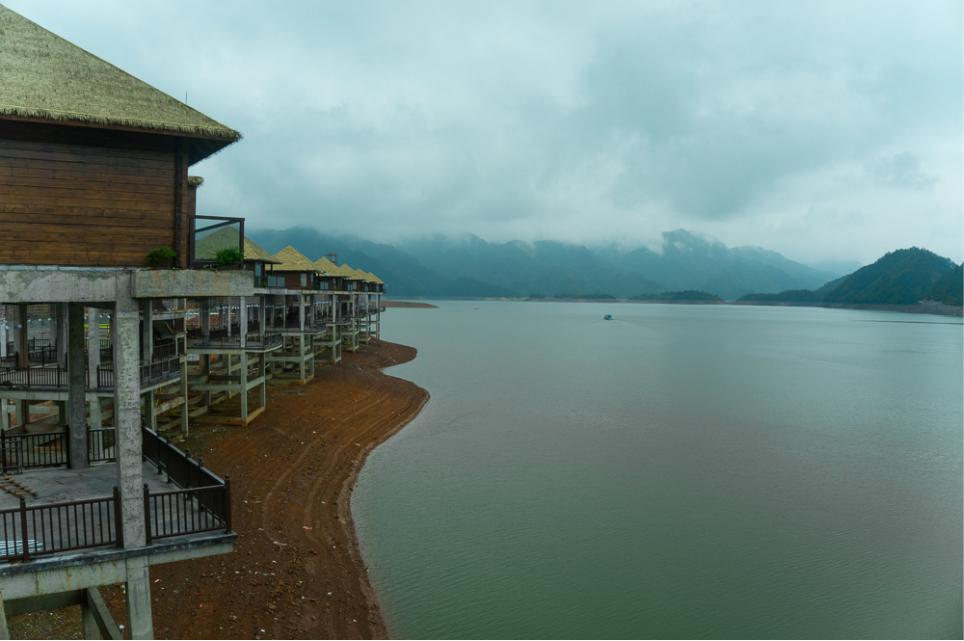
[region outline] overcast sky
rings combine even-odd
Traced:
[[[199,214],[243,216],[255,227],[311,226],[387,242],[408,235],[473,233],[491,241],[551,239],[583,243],[652,244],[662,231],[683,228],[717,238],[729,246],[758,245],[808,263],[826,259],[871,262],[887,251],[917,244],[960,262],[964,257],[964,82],[962,10],[960,0],[883,2],[811,1],[607,2],[327,1],[260,1],[0,0],[15,11],[175,97],[244,134],[244,140],[191,169],[207,181],[199,193]]]

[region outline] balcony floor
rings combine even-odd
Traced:
[[[20,474],[8,475],[15,481],[36,492],[37,496],[25,495],[27,506],[109,497],[113,496],[113,487],[117,485],[117,463],[106,463],[93,465],[87,469],[77,470],[66,468],[56,468],[27,470]],[[179,489],[175,484],[166,482],[166,475],[157,475],[155,466],[142,461],[144,483],[147,483],[152,494],[171,491]],[[19,508],[19,497],[4,491],[0,491],[0,509]]]

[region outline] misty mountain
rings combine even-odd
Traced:
[[[290,244],[313,260],[334,250],[340,262],[375,273],[386,282],[389,293],[401,296],[479,297],[523,297],[533,293],[550,297],[560,294],[594,291],[625,298],[666,291],[702,290],[731,300],[751,291],[762,292],[815,288],[838,276],[790,260],[778,253],[755,247],[730,248],[683,230],[664,233],[662,254],[642,247],[623,252],[613,247],[597,249],[553,241],[491,243],[471,234],[455,238],[435,237],[401,240],[393,245],[375,243],[357,237],[329,235],[310,228],[248,231],[249,238],[274,254]]]
[[[770,293],[793,289],[811,289],[819,287],[842,274],[815,269],[788,259],[779,253],[755,247],[742,247],[730,249],[720,242],[703,238],[684,230],[663,233],[661,253],[643,246],[625,253],[613,247],[599,251],[601,255],[617,268],[643,274],[671,290],[700,290],[716,294],[725,299],[734,299],[750,292]]]
[[[849,276],[838,286],[825,294],[824,301],[830,303],[851,303],[913,305],[924,299],[943,276],[957,267],[950,259],[938,255],[928,250],[914,247],[890,252],[872,264],[858,270]]]
[[[782,302],[915,305],[922,300],[935,300],[948,305],[960,305],[964,294],[964,268],[927,250],[914,247],[890,252],[871,265],[858,269],[853,273],[830,282],[815,290],[788,290],[777,293],[753,293],[741,297],[740,301],[771,302]]]
[[[619,270],[585,247],[552,241],[489,243],[473,235],[467,235],[453,240],[442,237],[423,238],[404,242],[400,246],[427,266],[449,277],[471,277],[526,295],[533,293],[549,296],[580,291],[599,291],[623,297],[644,293],[663,291],[661,285],[634,272]]]

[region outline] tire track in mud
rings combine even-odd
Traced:
[[[151,568],[155,630],[157,638],[385,638],[387,631],[355,539],[350,509],[351,490],[368,454],[417,415],[428,399],[428,393],[412,383],[383,374],[378,370],[416,357],[413,348],[382,342],[345,356],[342,364],[316,374],[315,380],[303,387],[269,387],[268,409],[248,427],[205,428],[196,435],[205,441],[205,464],[217,473],[231,475],[234,529],[240,535],[233,554]]]

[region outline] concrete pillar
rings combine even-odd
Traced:
[[[127,571],[126,596],[129,631],[131,639],[153,639],[153,632],[150,587],[149,565],[145,556],[126,559]]]
[[[211,354],[202,354],[198,357],[202,360],[202,373],[207,382],[210,382],[211,370]],[[211,402],[211,391],[203,391],[203,403],[205,407],[210,408]]]
[[[2,594],[0,591],[0,639],[10,639],[11,637],[8,626]]]
[[[11,424],[9,412],[9,408],[7,399],[0,399],[0,430],[6,430],[10,428]]]
[[[68,356],[68,389],[67,412],[70,446],[69,462],[72,469],[82,469],[88,467],[86,392],[86,370],[84,354],[84,308],[82,303],[69,303],[67,316],[68,336],[67,346]]]
[[[200,312],[201,327],[203,334],[204,340],[209,342],[210,338],[210,298],[206,298],[201,301]]]
[[[84,639],[100,639],[101,637],[99,629],[93,608],[89,605],[86,598],[81,599],[81,612],[82,634]]]
[[[27,308],[27,304],[20,304],[16,306],[18,311],[17,318],[17,325],[15,328],[15,349],[18,353],[18,367],[29,367],[28,354],[28,337]]]
[[[89,402],[89,412],[90,416],[89,423],[91,429],[99,429],[103,427],[101,399],[97,396],[95,394]]]
[[[0,358],[6,357],[8,354],[7,346],[8,340],[8,333],[6,329],[7,325],[7,306],[3,304],[0,304]]]
[[[257,365],[257,374],[261,379],[262,381],[259,387],[259,400],[260,404],[259,407],[266,407],[266,376],[267,354],[263,352]]]
[[[180,371],[179,392],[184,399],[184,404],[181,409],[181,431],[185,437],[189,434],[189,409],[188,400],[189,392],[188,387],[187,364],[187,360],[181,360],[179,367]]]
[[[299,328],[301,332],[304,332],[305,324],[305,298],[303,294],[299,294],[296,298],[297,298],[299,313]]]
[[[57,407],[58,411],[57,425],[60,427],[64,427],[68,425],[68,415],[67,402],[61,401],[55,401],[53,404]]]
[[[100,334],[99,311],[95,308],[89,308],[88,312],[87,321],[88,361],[91,374],[91,387],[96,387],[94,376],[96,376],[97,368],[100,364]]]
[[[153,345],[153,301],[150,299],[142,301],[142,322],[141,359],[141,363],[149,363],[152,361]]]
[[[246,352],[242,352],[240,356],[240,369],[239,373],[240,383],[240,396],[241,418],[246,421],[248,416],[248,405],[247,401],[248,397],[247,393],[248,371],[248,357]]]
[[[247,306],[245,297],[240,297],[239,316],[239,333],[240,347],[242,350],[246,348],[247,325]]]
[[[155,390],[152,389],[146,392],[142,395],[144,404],[144,425],[149,429],[157,433],[157,426],[155,410],[156,403]]]
[[[114,392],[114,417],[117,466],[118,477],[117,482],[121,498],[123,542],[125,549],[143,547],[146,543],[144,512],[142,460],[142,436],[140,418],[139,315],[137,301],[131,298],[129,290],[119,291],[114,313],[113,350],[115,387]],[[128,599],[131,600],[131,591],[128,587]],[[118,279],[118,289],[123,286]],[[132,622],[132,634],[136,631]]]
[[[20,400],[18,405],[17,412],[19,423],[24,429],[29,424],[30,418],[30,404],[29,400]]]
[[[304,353],[305,349],[305,337],[302,332],[297,338],[299,370],[300,380],[304,381],[306,377]]]

